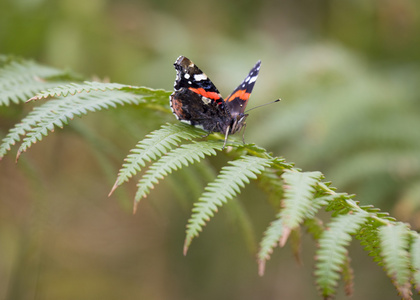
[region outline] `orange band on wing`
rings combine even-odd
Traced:
[[[249,99],[250,95],[250,93],[247,93],[246,90],[239,90],[237,91],[229,97],[226,101],[230,102],[236,98],[238,98],[245,101]]]
[[[213,100],[217,100],[221,98],[220,95],[216,92],[207,92],[205,89],[201,88],[195,89],[197,88],[188,88],[192,91],[205,97]]]

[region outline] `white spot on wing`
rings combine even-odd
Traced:
[[[208,77],[204,74],[196,74],[195,73],[194,78],[196,81],[206,80],[207,78]]]
[[[257,80],[257,76],[254,76],[250,78],[249,82],[250,84],[255,82]]]
[[[185,75],[184,73],[184,78],[187,79],[191,78],[190,77],[190,76],[187,72]]]
[[[211,99],[210,99],[206,97],[202,97],[202,99],[203,103],[207,105],[211,103]]]

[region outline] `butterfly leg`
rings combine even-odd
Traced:
[[[222,149],[223,151],[225,147],[227,142],[229,132],[230,128],[230,125],[229,125],[226,130],[224,144]]]
[[[206,134],[201,136],[201,138],[205,138],[209,136],[212,132],[211,131]]]
[[[214,132],[214,131],[218,124],[214,126],[213,127],[212,129],[208,131],[208,133],[200,137],[204,138],[207,137]]]
[[[245,146],[245,141],[244,137],[245,135],[246,123],[244,123],[243,126],[243,136],[242,137],[243,143]]]

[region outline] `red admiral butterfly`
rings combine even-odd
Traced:
[[[245,120],[248,115],[244,113],[246,106],[259,72],[261,61],[258,61],[241,84],[234,90],[230,96],[225,99],[221,97],[220,93],[208,77],[190,60],[184,56],[180,56],[174,64],[177,74],[176,80],[174,86],[174,92],[170,97],[170,104],[172,111],[178,120],[201,128],[210,133],[215,132],[220,132],[225,135],[224,148],[229,134],[233,134],[246,126]]]

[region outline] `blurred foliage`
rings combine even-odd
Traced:
[[[395,212],[396,217],[411,223],[413,228],[420,228],[419,127],[418,83],[420,78],[420,3],[414,0],[386,1],[196,1],[2,0],[0,4],[0,53],[24,56],[58,68],[68,68],[83,74],[109,78],[113,82],[141,85],[170,90],[175,76],[172,63],[180,55],[186,55],[199,65],[226,96],[237,85],[256,60],[262,59],[262,68],[249,107],[282,97],[281,103],[251,112],[245,138],[293,161],[304,170],[320,170],[342,190],[357,194],[357,200]],[[123,109],[85,117],[59,134],[49,137],[15,165],[12,155],[0,163],[0,243],[3,255],[0,259],[0,298],[23,299],[37,297],[56,299],[97,298],[107,299],[135,297],[150,299],[208,299],[220,298],[239,299],[316,299],[307,265],[299,270],[289,259],[290,253],[282,250],[275,254],[263,278],[257,278],[255,262],[250,261],[247,243],[228,223],[238,221],[230,216],[216,218],[185,259],[181,257],[185,221],[188,217],[191,203],[204,186],[198,186],[187,191],[180,188],[183,178],[171,176],[149,200],[142,203],[136,216],[129,216],[134,186],[117,192],[119,203],[105,197],[115,178],[115,173],[127,151],[149,131],[160,126],[152,114],[143,114],[141,109]],[[398,299],[392,287],[366,255],[362,253],[352,264],[356,271],[354,299]],[[265,228],[264,216],[273,215],[270,206],[251,186],[241,196],[240,206],[225,209],[246,211],[258,236]],[[0,109],[0,136],[31,110],[32,105],[13,105]],[[314,255],[308,246],[303,254],[303,262]],[[215,169],[222,164],[214,159]],[[216,245],[213,240],[224,240]]]

